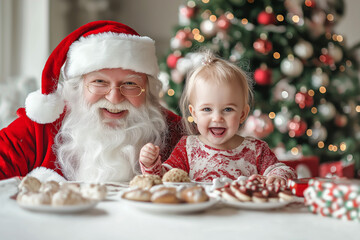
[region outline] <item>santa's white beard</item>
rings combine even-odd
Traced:
[[[136,108],[126,101],[120,104],[114,105],[104,99],[91,106],[88,106],[80,100],[73,104],[69,105],[68,113],[64,120],[61,128],[55,140],[55,148],[57,155],[57,162],[65,177],[69,180],[91,182],[118,182],[129,181],[136,175],[141,174],[138,159],[140,150],[143,145],[149,142],[163,146],[163,141],[166,130],[166,124],[159,108],[148,103]],[[110,120],[104,120],[100,115],[100,108],[117,109],[124,109],[128,110],[128,114],[124,119]]]

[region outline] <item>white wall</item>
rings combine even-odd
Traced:
[[[344,0],[345,2],[345,9],[344,18],[340,19],[338,24],[335,28],[336,33],[344,35],[346,39],[346,42],[348,46],[352,46],[357,43],[360,42],[360,16],[359,12],[360,8],[360,1],[358,0]]]

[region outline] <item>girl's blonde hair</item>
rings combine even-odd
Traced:
[[[240,67],[230,62],[220,58],[210,51],[205,51],[207,52],[202,53],[203,59],[201,63],[194,67],[194,68],[188,75],[186,82],[185,87],[180,100],[180,108],[183,118],[183,123],[188,134],[194,135],[199,133],[196,126],[195,122],[189,122],[188,118],[191,116],[188,107],[191,103],[191,99],[194,91],[196,83],[200,81],[205,82],[211,82],[220,86],[220,83],[225,84],[231,81],[238,81],[244,92],[238,94],[244,94],[244,103],[252,107],[254,97],[253,90],[253,82],[251,78]]]

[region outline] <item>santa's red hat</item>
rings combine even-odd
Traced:
[[[29,118],[38,123],[44,124],[54,122],[64,111],[65,104],[58,90],[58,83],[61,71],[65,80],[105,68],[118,68],[129,69],[138,72],[147,74],[156,78],[159,72],[155,50],[155,42],[148,37],[141,36],[133,29],[123,24],[112,21],[96,21],[87,24],[77,29],[61,41],[51,54],[46,63],[42,73],[41,90],[31,93],[27,98],[25,103],[26,113]]]

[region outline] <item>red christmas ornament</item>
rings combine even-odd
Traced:
[[[182,30],[178,30],[175,36],[176,39],[177,37],[177,39],[185,41],[186,40],[191,40],[193,39],[193,35],[190,30],[184,29],[180,29]]]
[[[219,17],[216,23],[217,23],[218,28],[225,30],[227,30],[230,26],[231,24],[229,19],[224,15],[223,15]]]
[[[303,135],[307,129],[307,125],[305,121],[302,120],[299,116],[295,116],[292,120],[290,120],[288,124],[289,136],[292,137],[299,137]]]
[[[321,56],[320,54],[319,60],[323,63],[327,65],[332,65],[334,64],[334,60],[333,57],[328,54],[322,54]]]
[[[261,39],[257,39],[253,44],[254,49],[258,52],[266,55],[267,54],[272,50],[272,43],[270,41]]]
[[[189,6],[185,6],[181,8],[180,11],[181,14],[186,17],[189,18],[193,17],[195,14],[195,8],[187,7]]]
[[[311,8],[315,8],[316,4],[317,3],[313,0],[305,0],[305,2],[304,2],[306,6]]]
[[[310,107],[312,106],[314,102],[313,97],[308,94],[309,93],[298,92],[295,96],[295,101],[299,106],[302,110],[303,109],[306,107]]]
[[[276,19],[274,14],[273,13],[269,13],[265,11],[261,11],[263,12],[260,12],[257,18],[258,23],[263,25],[267,25],[274,24],[276,23]]]
[[[254,79],[257,84],[262,85],[270,85],[272,82],[272,73],[270,69],[264,68],[259,68],[255,70],[254,75]]]
[[[259,116],[251,115],[248,118],[245,124],[244,129],[244,134],[247,135],[253,136],[257,138],[264,138],[268,136],[269,134],[273,132],[274,128],[274,126],[271,119],[270,119],[268,115],[264,114],[260,114]]]
[[[176,66],[178,59],[179,59],[182,57],[174,54],[170,54],[167,58],[167,63],[168,67],[172,69],[176,68]]]

